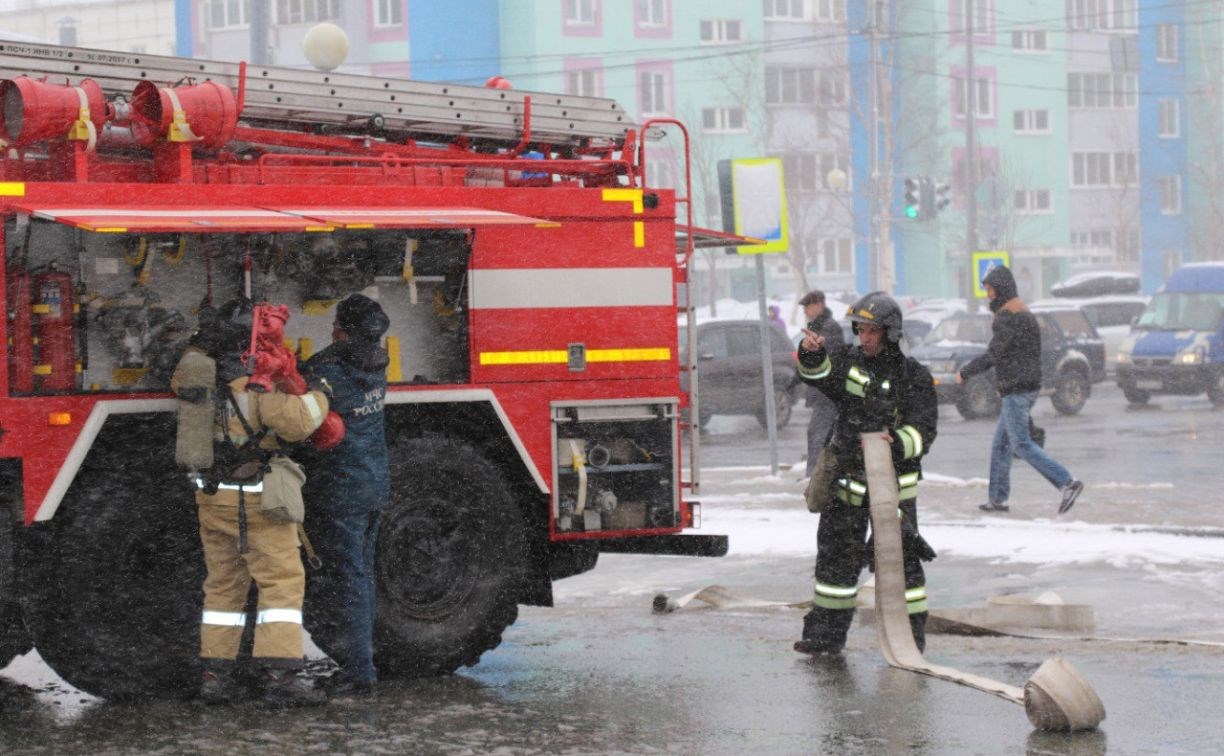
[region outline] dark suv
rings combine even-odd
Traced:
[[[1105,379],[1104,342],[1079,308],[1051,308],[1035,311],[1041,335],[1042,394],[1049,394],[1054,408],[1061,414],[1077,414],[1090,396],[1091,384]],[[992,334],[990,313],[956,315],[941,321],[911,354],[930,369],[935,380],[937,394],[941,403],[954,403],[964,419],[997,416],[1001,403],[993,370],[975,376],[962,385],[955,384],[955,375],[967,362],[985,352]]]
[[[764,428],[767,423],[760,348],[760,323],[753,320],[708,321],[697,326],[697,357],[699,426],[704,427],[714,414],[740,415],[747,414],[754,415]],[[792,381],[795,372],[794,349],[789,340],[775,327],[767,326],[774,361],[772,365],[777,428],[788,425],[798,392]],[[681,349],[685,348],[685,331],[681,328]]]

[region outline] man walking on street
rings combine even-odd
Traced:
[[[992,445],[988,501],[979,507],[985,511],[1005,512],[1009,510],[1010,476],[1013,452],[1026,461],[1062,493],[1058,513],[1064,514],[1072,507],[1083,488],[1082,482],[1076,479],[1030,437],[1029,414],[1041,387],[1041,357],[1040,332],[1037,320],[1017,294],[1016,282],[1009,268],[1001,265],[991,269],[982,281],[994,316],[992,327],[993,334],[986,353],[969,362],[956,375],[956,384],[962,384],[973,376],[995,368],[998,390],[1002,397],[1002,406]]]
[[[807,389],[805,405],[812,410],[807,432],[806,477],[810,478],[816,465],[819,454],[827,442],[837,415],[837,406],[817,388],[809,385]],[[823,337],[826,351],[832,354],[839,352],[844,345],[842,330],[826,307],[826,299],[823,291],[811,290],[798,301],[803,308],[808,330]]]

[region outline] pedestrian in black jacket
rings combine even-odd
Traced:
[[[995,316],[992,325],[993,334],[987,352],[966,364],[957,374],[956,381],[960,385],[973,376],[994,368],[1002,405],[992,447],[988,501],[979,508],[985,511],[1009,511],[1010,473],[1013,453],[1025,460],[1061,492],[1059,514],[1069,511],[1084,486],[1031,438],[1029,414],[1041,387],[1041,357],[1040,330],[1036,319],[1018,295],[1015,280],[1009,268],[1000,265],[991,269],[982,281]]]
[[[799,377],[831,399],[839,411],[827,452],[835,454],[837,469],[832,503],[821,512],[818,528],[813,609],[805,616],[801,640],[794,644],[795,651],[807,654],[828,654],[842,651],[855,610],[858,578],[868,556],[866,540],[870,511],[861,435],[879,432],[890,442],[899,491],[899,513],[902,519],[905,596],[913,636],[920,651],[924,648],[927,607],[924,572],[920,560],[934,555],[918,535],[916,507],[917,483],[921,476],[921,459],[934,441],[938,416],[937,399],[931,374],[923,365],[901,353],[902,315],[895,301],[882,292],[873,292],[855,303],[848,314],[861,344],[830,353],[822,336],[808,329],[799,347]]]
[[[820,452],[827,442],[837,416],[837,406],[814,386],[808,386],[805,404],[811,411],[807,435],[806,478],[812,475]],[[812,290],[799,300],[799,305],[803,307],[808,330],[823,336],[826,350],[831,354],[839,352],[845,345],[841,328],[827,308],[825,293],[819,290]]]

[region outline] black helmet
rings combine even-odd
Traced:
[[[244,297],[228,301],[220,306],[212,319],[215,329],[216,337],[215,346],[218,354],[238,354],[244,352],[250,344],[253,321],[253,306],[251,300]]]
[[[863,323],[879,325],[885,328],[888,341],[895,343],[900,342],[902,335],[902,312],[896,301],[882,291],[876,291],[866,295],[853,304],[848,310],[847,317],[852,323],[854,331],[857,335],[857,323]]]
[[[357,292],[348,296],[337,305],[335,323],[349,337],[358,341],[377,342],[389,328],[389,318],[377,302]]]

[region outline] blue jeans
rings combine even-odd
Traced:
[[[1072,482],[1073,478],[1066,468],[1049,455],[1031,439],[1029,432],[1029,413],[1037,398],[1037,392],[1003,395],[1001,411],[993,441],[990,466],[989,497],[991,502],[1000,504],[1007,502],[1010,492],[1010,475],[1013,452],[1023,459],[1052,484],[1060,489]]]
[[[374,682],[377,678],[373,660],[373,638],[375,607],[374,565],[380,513],[376,511],[350,514],[314,513],[307,520],[308,535],[317,554],[324,564],[319,570],[309,570],[304,620],[306,628],[318,645],[334,659],[348,675],[360,682]]]

